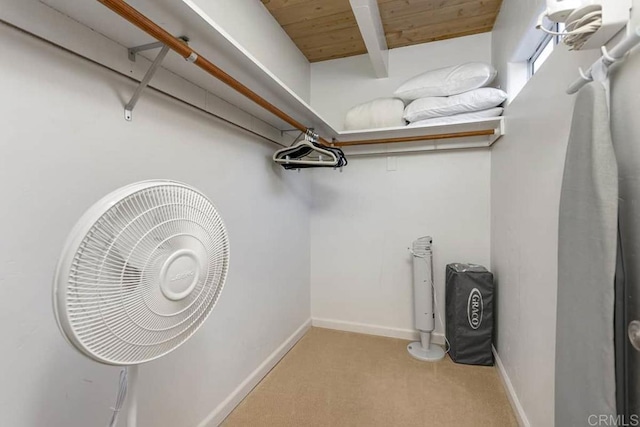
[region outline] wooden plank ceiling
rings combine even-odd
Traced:
[[[378,0],[379,7],[388,47],[394,48],[492,31],[502,0]],[[314,62],[362,54],[367,52],[348,0],[260,0],[267,8],[310,62]]]

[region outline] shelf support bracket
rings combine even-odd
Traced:
[[[136,54],[143,51],[160,48],[164,46],[165,45],[161,42],[152,42],[154,43],[150,43],[130,48],[127,49],[128,53],[128,57],[131,62],[135,62],[136,60]]]
[[[170,49],[170,47],[160,42],[155,42],[127,49],[130,61],[135,62],[137,53],[148,50],[162,48],[136,89],[129,102],[125,106],[125,120],[132,121],[132,113],[142,93],[149,83],[157,71]],[[186,44],[188,40],[187,36],[178,38]]]
[[[136,62],[136,55],[140,52],[155,49],[161,48],[165,45],[161,42],[154,42],[150,43],[133,47],[127,49],[128,57],[131,62]],[[189,40],[188,36],[181,36],[177,38],[182,41],[186,44],[188,44]]]
[[[132,120],[132,113],[141,95],[144,90],[148,85],[150,81],[157,71],[168,52],[170,48],[166,45],[162,45],[162,49],[158,54],[150,67],[136,89],[129,102],[125,106],[125,120],[130,121]]]

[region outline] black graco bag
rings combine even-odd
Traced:
[[[480,265],[455,263],[447,265],[446,274],[446,332],[450,345],[450,357],[455,363],[492,366],[494,362],[492,351],[493,325],[493,298],[494,292],[493,275]]]

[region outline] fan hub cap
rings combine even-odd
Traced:
[[[184,299],[192,292],[199,280],[201,268],[197,255],[194,251],[187,249],[183,249],[175,252],[165,261],[160,273],[160,287],[162,292],[165,297],[171,300],[176,301]]]

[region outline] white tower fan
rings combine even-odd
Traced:
[[[407,349],[410,355],[415,358],[422,361],[438,361],[444,358],[445,354],[444,350],[439,346],[431,343],[432,335],[435,325],[432,247],[432,238],[429,236],[419,238],[413,242],[411,250],[413,257],[414,308],[415,324],[415,328],[420,332],[420,341],[408,344]]]
[[[64,247],[55,275],[53,290],[54,311],[59,328],[68,342],[82,354],[97,362],[126,367],[121,374],[120,388],[109,427],[117,424],[118,413],[128,393],[127,427],[135,427],[137,415],[136,388],[139,364],[159,358],[178,348],[196,332],[214,308],[224,285],[229,263],[229,247],[226,229],[213,204],[200,191],[181,183],[163,180],[139,182],[119,189],[100,200],[83,215],[71,232]]]

